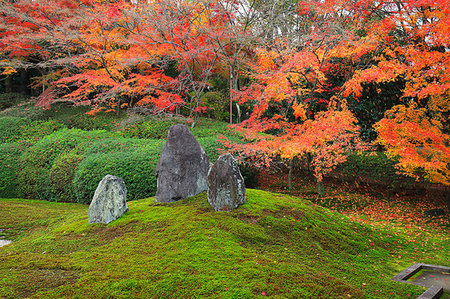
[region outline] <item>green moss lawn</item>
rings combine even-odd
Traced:
[[[153,197],[129,202],[130,210],[121,218],[109,224],[88,225],[88,205],[17,199],[0,199],[0,226],[6,238],[15,242],[0,249],[0,298],[70,298],[253,298],[269,296],[273,298],[416,298],[425,288],[391,281],[390,278],[414,262],[448,265],[450,248],[448,233],[442,230],[433,231],[426,240],[398,230],[375,227],[353,221],[339,213],[322,207],[301,198],[247,189],[247,204],[231,212],[214,212],[207,202],[206,194],[169,204],[154,203]]]

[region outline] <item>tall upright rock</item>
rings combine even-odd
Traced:
[[[238,207],[246,202],[245,195],[245,187],[244,180],[241,174],[237,163],[231,154],[226,154],[219,157],[216,162],[209,171],[208,180],[208,201],[213,208],[217,211],[229,211]]]
[[[106,175],[100,182],[96,190],[88,211],[89,219],[89,223],[106,223],[106,224],[119,218],[128,211],[128,206],[126,202],[127,188],[126,190],[125,182],[119,177],[110,175]]]
[[[209,167],[209,160],[205,152],[186,125],[179,124],[169,127],[168,136],[156,168],[155,173],[157,177],[157,191],[155,197],[155,202],[172,202],[196,195],[207,190],[207,178]]]

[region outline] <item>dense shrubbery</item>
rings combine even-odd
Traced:
[[[155,170],[163,145],[163,141],[153,142],[146,142],[146,140],[119,139],[117,140],[104,140],[100,141],[91,148],[87,157],[80,163],[73,182],[74,191],[78,203],[90,203],[94,194],[96,188],[100,180],[107,174],[118,176],[125,181],[128,193],[126,199],[131,200],[153,196],[156,192],[156,183]],[[109,145],[103,148],[102,145]]]
[[[235,134],[228,129],[228,124],[208,119],[200,119],[191,130],[195,137],[198,138],[208,137],[221,135],[230,136],[234,136]]]
[[[416,183],[414,179],[404,176],[398,174],[395,165],[398,161],[388,158],[384,152],[366,152],[359,154],[353,154],[348,157],[346,162],[345,162],[338,167],[335,172],[341,179],[358,182],[358,183],[375,184],[385,186],[392,190],[397,190],[403,188],[412,188]]]
[[[36,142],[46,136],[49,135],[58,130],[64,128],[62,124],[57,122],[53,120],[49,120],[47,121],[36,121],[32,122],[23,128],[23,130],[17,135],[17,139],[22,141],[31,142]]]
[[[58,156],[51,167],[49,174],[49,182],[51,189],[52,196],[56,201],[75,202],[76,200],[75,194],[73,188],[72,182],[74,178],[79,163],[83,157],[75,151],[72,151],[68,153]]]
[[[0,117],[0,143],[7,143],[20,141],[31,142],[35,142],[47,135],[48,135],[64,127],[63,125],[53,120],[45,121],[32,121],[26,118],[10,117]]]
[[[100,180],[107,174],[115,175],[124,178],[128,191],[128,199],[135,199],[152,196],[156,193],[156,178],[154,173],[169,127],[177,123],[189,124],[183,119],[162,120],[152,117],[140,117],[131,124],[126,124],[124,128],[118,132],[96,131],[86,131],[98,127],[115,130],[119,127],[115,122],[120,120],[120,116],[111,117],[107,115],[93,117],[84,114],[86,108],[69,108],[65,105],[53,105],[53,110],[42,112],[39,120],[17,117],[0,117],[0,197],[23,197],[44,199],[54,201],[89,203]],[[398,175],[394,166],[397,161],[390,160],[384,153],[352,154],[335,172],[339,178],[344,180],[383,185],[391,189],[410,188],[415,182],[411,179]],[[236,142],[241,141],[235,133],[229,130],[227,124],[207,119],[199,119],[191,130],[208,155],[210,163],[214,163],[221,153],[222,144],[218,140],[218,135],[222,134]],[[239,165],[247,187],[257,187],[257,171],[250,165]],[[65,126],[79,126],[87,130],[69,129]]]
[[[68,128],[75,128],[85,130],[107,130],[111,131],[117,128],[119,124],[119,120],[125,116],[124,112],[117,116],[115,113],[110,113],[100,112],[93,115],[85,114],[92,109],[92,107],[86,106],[74,106],[70,103],[61,102],[59,103],[54,103],[51,107],[51,109],[44,110],[40,119],[45,120],[54,120],[62,124]]]
[[[7,143],[5,144],[0,144],[0,197],[7,198],[12,198],[17,197],[17,174],[19,170],[19,166],[17,162],[21,153],[25,147],[18,143]]]
[[[89,203],[100,180],[107,174],[119,176],[125,180],[128,191],[128,199],[136,199],[154,195],[156,191],[156,179],[154,172],[169,127],[175,124],[176,120],[162,121],[153,120],[141,121],[125,128],[122,132],[112,133],[104,131],[87,131],[79,129],[69,129],[64,126],[70,126],[69,120],[75,117],[66,111],[59,117],[47,121],[13,117],[0,118],[1,133],[0,138],[3,143],[0,149],[0,172],[2,176],[0,183],[0,197],[13,197],[17,196],[57,201]],[[227,125],[207,120],[198,122],[193,131],[213,164],[220,154],[218,150],[221,146],[216,137]],[[129,136],[135,138],[125,138],[121,136]],[[51,112],[44,112],[48,117]],[[5,143],[15,141],[21,143]]]
[[[21,134],[28,126],[31,122],[31,120],[25,118],[11,117],[0,117],[0,143],[5,143],[12,142],[16,141]]]
[[[136,122],[130,125],[123,129],[122,133],[124,137],[132,138],[149,139],[164,139],[167,137],[167,133],[170,126],[174,125],[178,122],[171,120],[164,120],[153,119],[145,121],[144,120]]]
[[[215,162],[220,155],[221,154],[219,150],[222,146],[222,145],[217,139],[217,137],[206,137],[202,138],[198,138],[197,140],[205,151],[208,156],[210,164],[211,163],[215,163]]]
[[[36,198],[50,200],[57,200],[53,192],[50,177],[50,171],[55,160],[59,156],[70,152],[76,149],[76,153],[80,154],[84,153],[91,143],[99,139],[108,137],[109,133],[102,131],[93,131],[89,132],[76,129],[63,129],[45,137],[27,149],[21,156],[19,160],[20,170],[18,176],[19,194],[26,197]]]

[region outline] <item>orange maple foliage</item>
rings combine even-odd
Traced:
[[[427,115],[427,110],[423,108],[418,108],[417,104],[413,103],[408,107],[402,105],[396,106],[392,109],[386,112],[386,117],[377,123],[375,127],[379,135],[378,142],[386,147],[389,155],[399,157],[399,162],[398,166],[401,171],[410,176],[417,178],[422,175],[429,181],[446,185],[450,185],[450,150],[449,146],[450,140],[450,135],[446,134],[442,132],[442,125],[438,120],[430,119]]]

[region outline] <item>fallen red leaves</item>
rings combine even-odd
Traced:
[[[436,201],[436,199],[430,199],[426,194],[422,195],[410,196],[396,194],[392,195],[387,192],[371,192],[356,190],[350,190],[341,186],[328,186],[327,193],[327,197],[321,199],[317,197],[316,187],[314,182],[302,182],[299,177],[294,178],[294,189],[290,193],[287,188],[287,175],[264,170],[259,173],[258,184],[261,189],[268,190],[276,192],[289,193],[295,196],[307,199],[348,216],[353,221],[369,224],[376,227],[396,227],[406,229],[419,230],[424,232],[436,229],[448,229],[450,226],[450,218],[447,211],[447,215],[431,217],[424,214],[425,210],[440,208],[446,210],[444,201]]]

